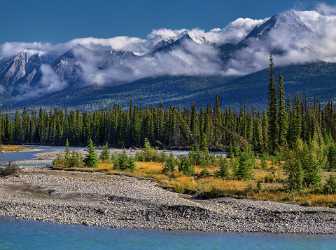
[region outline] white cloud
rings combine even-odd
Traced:
[[[335,15],[336,13],[336,7],[334,6],[329,5],[325,3],[319,3],[316,8],[316,10],[320,13],[324,15]]]
[[[114,50],[132,51],[133,52],[139,53],[143,53],[145,48],[144,47],[145,40],[138,38],[134,37],[118,36],[120,37],[116,37],[107,39],[100,39],[92,37],[75,39],[69,42],[69,44],[74,45],[80,45],[84,46],[88,48],[93,48],[93,50],[96,46],[100,46],[109,47]]]
[[[295,63],[303,63],[319,61],[336,62],[336,15],[335,8],[331,6],[320,4],[315,11],[291,11],[280,14],[276,18],[276,22],[271,30],[265,30],[263,38],[257,37],[245,41],[246,36],[256,27],[271,19],[256,20],[245,18],[239,18],[224,28],[217,28],[207,31],[197,28],[189,30],[183,29],[178,30],[166,29],[153,30],[145,39],[124,36],[105,39],[100,39],[91,37],[77,39],[61,44],[37,43],[5,43],[0,46],[0,57],[11,56],[23,51],[33,54],[45,55],[52,52],[60,55],[71,48],[74,52],[76,65],[82,69],[76,73],[81,74],[80,79],[84,79],[87,84],[101,85],[113,85],[133,81],[141,78],[165,75],[242,75],[257,71],[267,67],[269,52],[275,50],[283,52],[274,55],[277,65],[285,65]],[[38,93],[48,93],[60,90],[66,87],[67,83],[61,80],[52,67],[44,63],[41,68],[42,78],[37,90]],[[220,58],[225,57],[219,49],[218,45],[229,43],[236,44],[244,40],[248,46],[239,49],[233,53],[232,57],[224,64]],[[164,50],[154,53],[153,50],[163,42],[174,42],[186,34],[190,36],[192,40],[185,40],[178,47],[168,50]],[[27,93],[32,89],[27,88]]]

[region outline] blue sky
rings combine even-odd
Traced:
[[[11,41],[24,41],[28,42],[39,41],[56,43],[65,41],[75,38],[92,36],[102,38],[123,35],[145,37],[151,30],[164,27],[176,29],[181,28],[195,28],[210,29],[216,27],[223,27],[229,22],[239,17],[263,18],[291,8],[308,9],[320,2],[313,0],[0,0],[0,21],[1,25],[0,42]],[[325,0],[324,3],[336,5],[336,0]]]

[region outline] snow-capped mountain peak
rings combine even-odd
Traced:
[[[61,44],[23,43],[7,43],[0,45],[0,88],[11,86],[13,93],[21,94],[25,91],[31,91],[30,87],[36,85],[42,76],[46,71],[48,76],[41,79],[53,78],[53,89],[60,89],[54,86],[61,82],[63,86],[77,86],[94,84],[107,85],[116,83],[120,84],[148,77],[185,75],[190,76],[207,75],[242,75],[257,71],[266,67],[269,54],[273,52],[277,65],[285,65],[299,63],[308,63],[317,61],[336,62],[336,15],[321,13],[315,10],[311,11],[300,11],[290,10],[265,19],[257,20],[246,18],[238,18],[223,28],[216,28],[206,31],[198,28],[187,30],[161,29],[155,30],[144,38],[129,37],[125,36],[103,39],[89,37],[77,39]],[[20,84],[20,91],[13,91]],[[43,86],[52,82],[46,80]]]

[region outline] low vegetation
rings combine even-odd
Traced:
[[[15,164],[9,163],[8,166],[0,168],[0,177],[5,177],[14,175],[18,174],[19,170],[19,169]]]
[[[144,178],[149,178],[156,181],[161,186],[179,193],[190,194],[197,198],[203,199],[223,197],[248,198],[259,200],[266,200],[297,203],[303,205],[336,207],[336,176],[331,160],[335,158],[333,147],[324,143],[319,145],[317,138],[313,138],[309,146],[299,139],[295,150],[288,150],[275,156],[255,155],[249,146],[238,149],[227,157],[215,156],[209,153],[207,149],[193,148],[189,155],[177,157],[161,153],[151,146],[146,139],[144,149],[133,156],[129,156],[125,152],[111,155],[107,145],[104,146],[99,157],[91,140],[88,144],[87,154],[84,158],[79,152],[71,152],[67,149],[54,160],[53,165],[55,169],[74,170],[93,172],[104,172],[108,174],[120,174]]]
[[[28,148],[22,145],[0,145],[0,152],[20,152],[28,150],[26,149]]]

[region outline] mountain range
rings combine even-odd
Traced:
[[[225,104],[236,106],[243,104],[263,107],[266,101],[268,74],[267,70],[269,54],[273,54],[277,75],[284,74],[286,81],[286,88],[288,96],[303,94],[310,98],[318,98],[322,100],[334,99],[336,95],[336,16],[329,13],[322,13],[316,10],[310,11],[297,11],[291,10],[260,20],[245,18],[239,18],[224,28],[217,28],[206,32],[200,29],[184,30],[173,30],[165,29],[155,30],[144,39],[133,37],[117,37],[108,39],[86,38],[77,39],[61,44],[37,43],[5,43],[0,45],[0,103],[3,109],[10,109],[26,107],[68,107],[82,109],[95,109],[106,108],[115,104],[127,105],[130,100],[141,105],[173,104],[185,106],[195,102],[202,106],[213,102],[215,95],[221,95]]]

